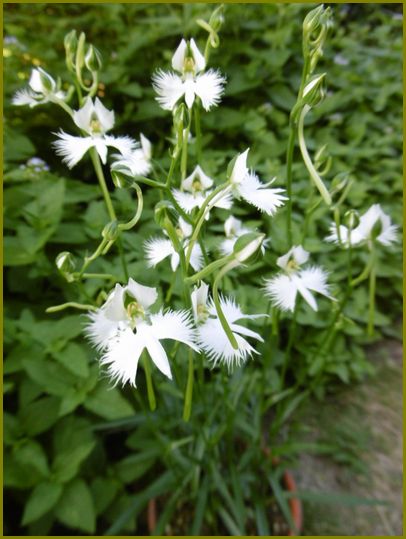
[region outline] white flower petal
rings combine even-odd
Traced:
[[[311,293],[304,284],[304,283],[301,278],[300,275],[295,274],[291,276],[291,281],[293,282],[296,287],[298,291],[314,311],[317,311],[318,309],[316,301]]]
[[[244,180],[248,173],[247,163],[247,159],[249,150],[249,148],[237,156],[230,178],[231,183],[236,184],[240,184]]]
[[[288,266],[290,260],[294,260],[294,261],[298,266],[306,262],[309,258],[309,253],[300,246],[294,246],[284,255],[277,259],[277,265],[283,269],[286,270]]]
[[[224,225],[225,234],[227,238],[235,237],[236,238],[246,233],[250,232],[250,229],[244,227],[242,221],[238,219],[231,215],[230,215],[225,222]]]
[[[48,100],[44,99],[40,99],[38,95],[28,89],[17,90],[12,99],[12,104],[18,106],[29,105],[31,108],[39,104],[45,103]]]
[[[199,351],[199,349],[195,342],[195,331],[189,313],[186,311],[171,311],[163,312],[162,309],[159,313],[151,315],[151,332],[158,340],[167,339],[176,340],[191,347],[194,351]]]
[[[265,290],[274,305],[284,310],[288,310],[292,311],[294,310],[297,293],[297,288],[294,282],[286,275],[280,274],[265,282]]]
[[[230,255],[233,251],[234,245],[237,240],[237,236],[233,238],[227,238],[221,242],[220,246],[220,250],[223,255],[225,256]]]
[[[203,201],[204,201],[204,197],[200,195],[196,196],[190,193],[185,193],[179,190],[173,189],[172,193],[175,199],[181,208],[187,213],[191,213],[195,207],[200,207]]]
[[[145,341],[138,335],[133,333],[132,329],[128,328],[119,333],[109,344],[108,348],[100,360],[100,364],[108,366],[107,371],[108,375],[113,379],[115,383],[120,383],[124,385],[127,382],[136,387],[136,376],[139,359],[145,347]]]
[[[253,338],[260,341],[260,342],[264,342],[264,340],[261,336],[260,334],[238,324],[230,324],[230,328],[232,331],[244,336]]]
[[[105,139],[101,137],[95,137],[93,138],[94,142],[94,145],[100,157],[102,163],[106,165],[107,157],[107,147]]]
[[[207,306],[209,285],[201,281],[200,287],[195,287],[191,295],[191,299],[194,316],[196,322],[199,322],[201,311],[205,310]]]
[[[154,304],[158,298],[158,294],[156,288],[143,285],[140,284],[131,278],[130,278],[127,285],[126,290],[145,310],[148,310],[150,306]]]
[[[196,190],[193,184],[197,180],[200,182],[201,190],[205,191],[206,190],[213,186],[214,180],[207,176],[204,172],[199,165],[197,165],[191,175],[186,178],[181,184],[183,189],[194,193]]]
[[[118,154],[114,156],[118,158],[112,165],[112,169],[127,175],[130,176],[145,176],[150,172],[151,168],[151,164],[149,160],[145,156],[144,152],[140,149],[136,149],[131,153],[123,157]]]
[[[153,238],[146,241],[144,245],[145,247],[146,257],[148,261],[149,266],[155,266],[167,257],[174,253],[174,249],[170,240],[162,238]]]
[[[230,209],[232,206],[233,202],[233,198],[231,194],[232,193],[225,193],[223,197],[214,199],[214,203],[209,203],[209,207],[214,207],[222,209]],[[207,195],[209,194],[208,192]]]
[[[203,258],[202,251],[200,245],[196,244],[195,244],[192,249],[192,250],[190,258],[190,263],[192,267],[195,271],[199,271],[203,266]],[[187,250],[187,246],[185,246],[185,255]]]
[[[175,251],[174,250],[171,256],[171,260],[170,262],[171,264],[171,268],[173,272],[175,272],[179,265],[180,259],[179,254]]]
[[[90,129],[90,125],[94,108],[91,98],[87,97],[83,106],[78,110],[73,112],[73,118],[74,122],[79,128],[88,133],[89,133]]]
[[[157,100],[163,109],[168,110],[172,110],[179,99],[184,95],[185,91],[183,82],[181,78],[173,73],[167,73],[161,70],[160,70],[152,78],[154,91],[158,94]]]
[[[206,65],[206,62],[204,57],[198,48],[193,38],[190,41],[190,47],[193,57],[195,63],[196,73],[197,73],[205,69]]]
[[[91,322],[85,327],[85,332],[93,345],[98,350],[103,350],[107,348],[111,339],[117,335],[119,331],[119,326],[118,322],[107,317],[104,309],[98,309],[97,311],[89,313],[89,318]]]
[[[144,154],[146,160],[147,160],[151,159],[152,153],[152,145],[148,138],[146,137],[141,133],[140,132],[140,137],[141,147]]]
[[[55,149],[57,154],[63,157],[63,160],[70,169],[77,164],[88,150],[95,145],[94,139],[91,137],[75,137],[61,131],[60,133],[56,133],[60,140],[55,141],[52,144]]]
[[[102,308],[104,313],[107,318],[116,322],[126,320],[127,316],[126,310],[124,306],[124,295],[127,287],[123,287],[119,284],[116,284],[115,288],[109,295],[105,303]]]
[[[95,99],[94,110],[101,125],[104,132],[111,130],[113,128],[115,120],[115,116],[114,111],[109,111],[101,102],[97,96]]]
[[[282,206],[287,198],[281,194],[284,190],[279,188],[271,189],[272,188],[267,188],[260,182],[255,174],[250,174],[249,172],[240,184],[236,185],[235,189],[238,195],[248,202],[267,214],[268,215],[273,215],[276,211],[278,207]]]
[[[194,84],[194,92],[201,100],[203,108],[207,111],[213,106],[218,104],[223,93],[226,80],[219,72],[210,69],[209,71],[196,77]]]
[[[159,341],[154,335],[151,331],[150,326],[143,325],[139,329],[139,333],[150,355],[152,360],[158,369],[166,376],[170,379],[172,379],[171,371],[167,355],[164,348]]]
[[[117,149],[125,156],[136,150],[138,145],[136,141],[130,137],[126,136],[114,137],[106,134],[103,138],[106,145]]]
[[[315,266],[300,270],[299,275],[301,281],[305,287],[309,289],[317,292],[328,297],[329,293],[329,288],[327,284],[327,279],[328,275],[326,271],[319,267]]]
[[[183,86],[185,97],[185,101],[188,108],[192,108],[194,102],[195,96],[195,83],[192,78],[188,78],[184,81]]]
[[[44,93],[44,88],[42,83],[41,76],[39,69],[33,69],[28,83],[32,90],[37,93],[42,94]]]
[[[185,39],[182,39],[174,54],[172,58],[172,68],[176,71],[182,73],[184,65],[185,55],[186,57],[187,45]]]
[[[178,225],[184,238],[186,238],[190,237],[193,231],[193,229],[192,225],[188,223],[181,217],[180,216],[178,223]]]

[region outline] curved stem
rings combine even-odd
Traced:
[[[311,108],[305,105],[299,117],[298,126],[298,133],[299,145],[305,165],[310,175],[310,176],[318,190],[324,201],[329,207],[333,203],[330,195],[322,180],[312,162],[307,149],[304,136],[304,119],[307,113]]]
[[[75,308],[81,310],[86,310],[86,311],[90,310],[94,311],[98,308],[94,306],[89,304],[81,304],[74,302],[69,302],[55,306],[48,307],[45,312],[50,313],[57,312],[70,307]]]
[[[143,197],[142,192],[138,184],[134,183],[133,182],[132,187],[136,190],[138,202],[137,206],[137,210],[134,216],[131,220],[126,223],[122,223],[117,226],[121,230],[128,230],[134,227],[140,218],[142,213],[143,207]]]
[[[218,286],[221,279],[227,272],[239,265],[238,261],[233,260],[228,264],[219,272],[214,281],[213,288],[213,299],[218,317],[225,332],[233,348],[236,350],[238,349],[238,344],[234,335],[222,310],[219,298],[218,290]]]

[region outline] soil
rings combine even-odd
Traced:
[[[327,400],[321,407],[319,402],[311,404],[305,414],[310,428],[305,441],[327,441],[335,443],[339,450],[329,456],[303,454],[295,474],[299,490],[323,493],[338,493],[352,496],[352,502],[348,500],[345,504],[304,501],[304,535],[402,536],[402,345],[393,340],[380,343],[369,351],[369,356],[376,369],[376,374],[357,386],[347,388]],[[359,504],[359,498],[374,500],[383,500],[385,504]]]

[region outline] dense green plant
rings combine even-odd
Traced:
[[[198,533],[201,527],[237,534],[255,529],[261,534],[269,532],[265,511],[266,492],[256,490],[257,477],[264,473],[284,513],[289,517],[278,481],[283,468],[273,469],[271,461],[262,457],[264,422],[271,416],[269,441],[277,455],[281,429],[299,404],[313,391],[319,396],[338,379],[348,383],[371,371],[362,349],[369,319],[367,287],[357,287],[332,314],[327,300],[317,315],[302,304],[293,317],[273,311],[270,321],[259,319],[253,327],[269,337],[258,349],[262,355],[231,375],[199,369],[194,391],[192,412],[188,398],[191,378],[181,366],[191,361],[185,348],[170,354],[176,385],[154,376],[157,409],[151,415],[151,384],[140,374],[137,378],[137,390],[112,388],[108,381],[101,378],[93,353],[83,340],[84,316],[69,314],[45,315],[45,309],[62,301],[100,306],[115,282],[125,283],[128,275],[152,287],[160,282],[167,299],[171,294],[175,307],[183,306],[182,280],[173,281],[168,265],[146,271],[143,241],[156,233],[154,209],[160,198],[157,189],[143,187],[143,214],[135,232],[121,232],[121,247],[97,258],[91,267],[92,278],[79,280],[63,266],[65,277],[57,274],[54,263],[58,253],[70,251],[83,258],[94,252],[109,218],[87,157],[69,175],[49,147],[59,127],[69,130],[64,114],[54,107],[12,109],[6,101],[5,150],[5,243],[6,283],[10,296],[5,309],[5,343],[6,347],[5,484],[24,509],[22,522],[31,534],[43,534],[52,529],[54,521],[88,533],[134,531],[134,519],[153,495],[165,496],[157,531],[162,531],[178,509],[194,515],[187,533]],[[170,116],[157,105],[149,80],[156,68],[168,65],[181,33],[195,35],[197,19],[209,21],[209,5],[133,5],[65,6],[55,5],[8,5],[6,20],[6,91],[9,98],[29,75],[29,66],[41,66],[56,76],[65,73],[60,44],[72,25],[86,30],[87,39],[101,49],[106,65],[93,89],[109,109],[115,104],[117,133],[143,132],[152,142],[155,171],[169,170],[171,161],[165,149],[175,141],[170,135]],[[351,6],[335,7],[336,29],[324,48],[329,96],[306,117],[306,144],[313,155],[326,144],[333,160],[328,178],[336,177],[335,185],[349,186],[341,216],[347,208],[364,210],[377,200],[398,220],[401,194],[399,105],[402,90],[397,80],[401,47],[400,23],[391,11],[365,6],[369,24],[359,23]],[[228,78],[222,106],[201,118],[205,171],[223,172],[236,153],[251,145],[251,162],[262,177],[278,176],[278,186],[285,186],[284,163],[289,134],[298,135],[289,115],[300,92],[301,55],[299,35],[306,6],[294,5],[228,6],[220,49],[212,50],[213,61]],[[326,237],[333,215],[309,188],[308,173],[297,150],[293,152],[292,219],[289,229],[288,211],[280,210],[271,220],[242,205],[235,213],[249,227],[263,229],[270,237],[270,246],[256,264],[229,274],[222,280],[222,291],[235,294],[245,312],[267,313],[268,302],[259,286],[278,256],[300,242],[330,271],[334,294],[347,282],[348,251],[316,239]],[[400,311],[400,253],[395,247],[373,262],[379,284],[373,324],[389,334]],[[112,193],[115,211],[122,222],[131,220],[136,206],[131,191],[121,187]],[[223,233],[222,223],[228,214],[216,208],[215,236],[207,245],[213,254]],[[26,49],[34,18],[51,31]],[[368,254],[353,252],[352,278],[362,274]],[[110,24],[102,43],[98,36],[107,13]],[[314,205],[306,232],[303,236],[303,214]],[[189,143],[190,161],[198,159],[198,146]],[[329,160],[319,152],[319,170]],[[192,416],[188,424],[181,420],[182,412]],[[255,509],[244,509],[249,497]],[[221,467],[226,454],[231,467]],[[123,185],[124,178],[116,173],[115,180]],[[200,37],[208,36],[204,24]]]

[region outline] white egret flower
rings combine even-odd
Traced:
[[[115,154],[116,161],[112,165],[112,169],[127,175],[130,176],[135,176],[139,175],[144,176],[150,172],[151,168],[152,144],[141,132],[140,139],[141,147],[136,148],[128,153],[120,154]]]
[[[117,149],[124,155],[131,153],[137,146],[134,140],[129,137],[113,137],[105,133],[114,127],[114,111],[110,111],[96,98],[94,104],[89,96],[80,110],[74,111],[73,116],[74,123],[89,136],[82,137],[72,136],[63,132],[56,133],[60,140],[53,143],[57,153],[63,157],[63,161],[71,168],[76,165],[90,148],[95,147],[103,164],[106,164],[107,154],[107,147],[113,147]]]
[[[190,317],[187,311],[161,311],[152,315],[148,309],[156,302],[158,295],[156,289],[142,285],[130,278],[126,287],[116,283],[115,289],[111,292],[104,305],[96,311],[89,314],[90,322],[86,329],[87,334],[95,347],[103,353],[99,362],[107,367],[107,373],[115,383],[129,383],[135,387],[138,363],[142,352],[146,349],[154,363],[161,372],[171,380],[171,371],[167,355],[160,341],[164,339],[176,340],[189,346],[196,351],[200,351],[195,343],[195,334]]]
[[[153,267],[169,256],[171,259],[171,265],[172,271],[176,271],[180,261],[180,258],[169,238],[151,238],[145,242],[145,246],[146,256],[149,266]],[[181,218],[179,218],[178,225],[176,231],[186,255],[189,243],[189,239],[193,231],[193,227]],[[195,244],[191,252],[190,263],[192,267],[195,271],[199,271],[203,265],[203,257],[201,249],[199,245]]]
[[[256,174],[248,170],[247,163],[247,159],[249,148],[242,153],[238,155],[234,164],[230,179],[234,195],[238,198],[242,198],[250,204],[269,215],[273,215],[276,211],[278,207],[282,206],[287,198],[281,194],[285,191],[280,188],[275,188],[271,189],[267,187],[275,181],[275,178],[267,184],[262,184]]]
[[[298,292],[310,306],[313,310],[318,311],[317,304],[312,292],[317,292],[325,296],[330,297],[328,293],[327,274],[322,268],[315,266],[301,269],[301,265],[307,262],[309,258],[309,253],[300,246],[294,246],[285,255],[277,259],[277,265],[283,269],[283,273],[281,273],[271,279],[265,281],[265,291],[275,305],[283,310],[289,310],[293,312],[295,305]]]
[[[196,208],[200,208],[212,191],[210,188],[213,186],[214,182],[210,177],[206,175],[198,164],[191,175],[182,181],[181,184],[183,191],[177,189],[171,190],[179,206],[187,213],[191,213]],[[229,209],[233,203],[230,195],[226,194],[225,196],[213,199],[212,203],[209,204],[209,208],[216,207],[224,209]],[[207,220],[209,217],[209,211],[206,216]]]
[[[245,315],[232,298],[220,298],[220,305],[238,345],[238,349],[234,349],[219,320],[213,300],[208,298],[208,285],[202,282],[199,288],[195,287],[191,296],[194,316],[197,327],[197,340],[198,344],[206,354],[209,360],[213,362],[213,366],[220,364],[226,364],[229,369],[246,361],[248,357],[258,353],[248,341],[243,337],[248,337],[263,342],[262,338],[259,334],[236,323],[238,321],[244,319],[251,319],[259,317],[264,315]]]
[[[33,69],[28,84],[28,88],[17,91],[13,97],[12,104],[17,106],[28,105],[32,108],[40,104],[64,100],[66,98],[66,94],[62,91],[60,89],[54,79],[45,71],[40,67]]]
[[[158,95],[157,100],[163,109],[168,110],[173,110],[177,102],[184,96],[187,107],[191,109],[197,95],[200,99],[203,107],[207,112],[213,105],[217,105],[223,92],[223,86],[225,82],[225,78],[221,76],[219,72],[211,69],[204,73],[200,73],[205,70],[206,64],[204,57],[200,52],[193,38],[188,43],[183,39],[174,54],[172,60],[172,65],[173,69],[181,74],[181,76],[171,72],[166,72],[160,69],[153,77],[153,87]]]
[[[243,235],[252,232],[252,230],[244,226],[241,220],[236,219],[234,216],[230,215],[224,224],[224,228],[226,239],[223,240],[220,245],[220,251],[225,257],[233,252],[234,245],[238,238]]]
[[[383,245],[388,246],[396,240],[397,226],[392,224],[389,216],[385,214],[379,204],[374,204],[367,210],[365,214],[360,217],[358,226],[350,231],[346,226],[340,224],[338,236],[337,227],[335,223],[331,225],[330,230],[331,234],[325,240],[337,243],[341,243],[344,247],[348,248],[350,243],[355,246],[369,242],[374,239]]]

